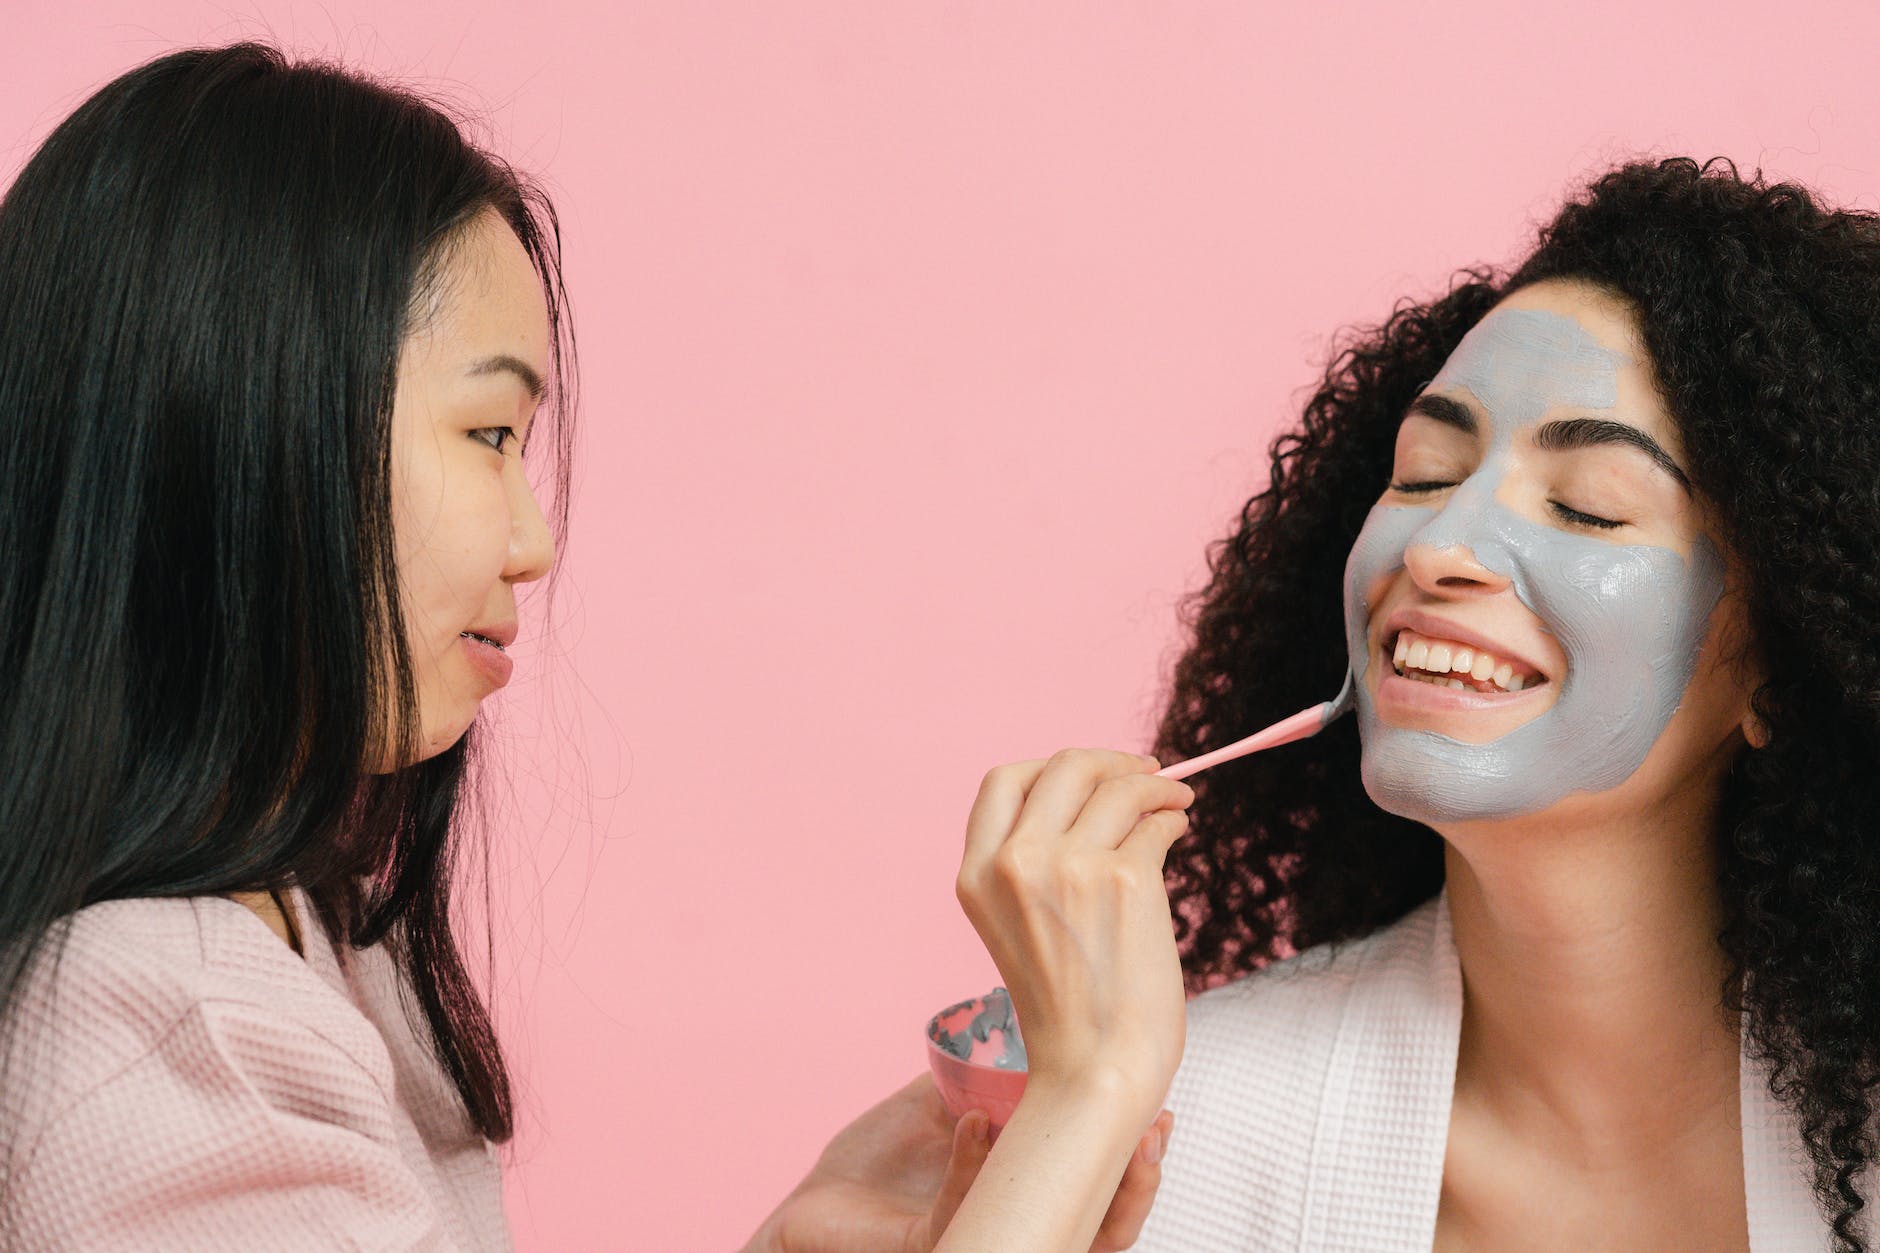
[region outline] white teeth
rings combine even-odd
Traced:
[[[1532,683],[1541,682],[1540,676],[1516,675],[1512,662],[1503,662],[1491,654],[1465,645],[1428,641],[1407,630],[1398,633],[1393,649],[1393,666],[1404,676],[1455,688],[1490,682],[1505,692],[1519,692]],[[1452,672],[1457,678],[1447,678]]]

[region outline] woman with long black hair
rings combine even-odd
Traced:
[[[491,1142],[509,1138],[513,1104],[502,1052],[450,933],[454,819],[473,763],[476,702],[502,682],[518,587],[548,573],[555,543],[523,473],[523,442],[566,476],[569,428],[555,220],[547,200],[417,99],[251,47],[174,54],[124,75],[95,94],[45,140],[0,205],[0,410],[14,429],[0,456],[0,650],[10,678],[0,696],[0,1001],[11,1008],[0,1099],[8,1235],[20,1245],[205,1246],[287,1220],[305,1241],[338,1240],[365,1221],[391,1243],[500,1226]],[[422,1034],[405,1029],[399,988],[414,996]]]
[[[455,868],[471,829],[478,703],[508,680],[521,588],[548,575],[566,527],[574,366],[552,205],[523,175],[468,143],[448,116],[408,91],[246,44],[171,54],[121,76],[95,94],[45,140],[0,204],[0,667],[0,1241],[9,1248],[506,1247],[496,1146],[512,1136],[514,1107],[502,1049],[453,937]],[[841,1196],[778,1230],[791,1249],[1032,1245],[1074,1228],[1113,1248],[1133,1240],[1158,1180],[1142,1129],[1095,1110],[1074,1081],[1054,1106],[1047,1082],[1001,1153],[1018,1171],[960,1211],[985,1154],[984,1119],[946,1120],[932,1092],[889,1109],[885,1123],[922,1165],[869,1156]],[[545,519],[524,467],[545,460],[559,488]],[[1048,1141],[1073,1118],[1117,1134],[1082,1144]],[[606,1244],[634,1245],[631,1196]]]

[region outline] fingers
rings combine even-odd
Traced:
[[[998,766],[984,776],[967,821],[964,863],[988,860],[1009,835],[1031,790],[1047,763],[1044,758]]]
[[[1109,750],[1067,749],[1051,756],[1028,794],[1014,830],[1046,831],[1056,835],[1071,830],[1095,790],[1108,781],[1134,776],[1143,781],[1137,787],[1157,787],[1160,794],[1168,794],[1168,785],[1176,781],[1156,777],[1152,772],[1158,768],[1153,758]],[[1132,824],[1126,824],[1116,833],[1119,840]],[[1135,812],[1162,807],[1158,804],[1149,804]]]
[[[1098,785],[1069,831],[1072,835],[1100,848],[1117,848],[1128,838],[1133,838],[1139,820],[1152,813],[1181,812],[1194,802],[1195,794],[1189,785],[1152,774],[1137,773],[1109,779]]]
[[[989,1114],[976,1108],[963,1116],[955,1126],[950,1159],[930,1216],[929,1230],[935,1240],[945,1231],[961,1204],[989,1153]]]
[[[1131,1248],[1138,1239],[1159,1188],[1162,1161],[1172,1129],[1174,1117],[1172,1111],[1163,1110],[1132,1155],[1111,1205],[1092,1244],[1092,1253],[1113,1253]]]
[[[983,779],[967,821],[963,866],[987,863],[1007,839],[1022,832],[1046,833],[1054,837],[1068,831],[1101,847],[1115,848],[1123,841],[1141,815],[1166,808],[1186,808],[1195,796],[1189,785],[1155,775],[1156,758],[1107,750],[1066,749],[1049,758],[1010,763],[991,770]]]
[[[1144,816],[1118,847],[1120,851],[1143,862],[1159,873],[1165,862],[1170,848],[1188,830],[1189,816],[1184,810],[1165,809]]]

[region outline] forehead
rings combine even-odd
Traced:
[[[549,343],[547,303],[539,275],[516,234],[495,210],[485,210],[448,246],[440,261],[428,316],[423,319],[422,328],[447,355],[471,358],[510,352],[546,372]]]
[[[1526,426],[1557,410],[1595,410],[1669,438],[1674,432],[1659,400],[1635,316],[1621,298],[1590,285],[1555,280],[1525,288],[1510,295],[1468,332],[1429,385],[1430,392],[1467,392],[1498,427]]]

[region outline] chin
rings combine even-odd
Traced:
[[[473,707],[469,712],[443,724],[428,724],[423,727],[418,751],[414,759],[403,764],[413,765],[441,754],[448,750],[460,741],[474,723],[475,711]]]

